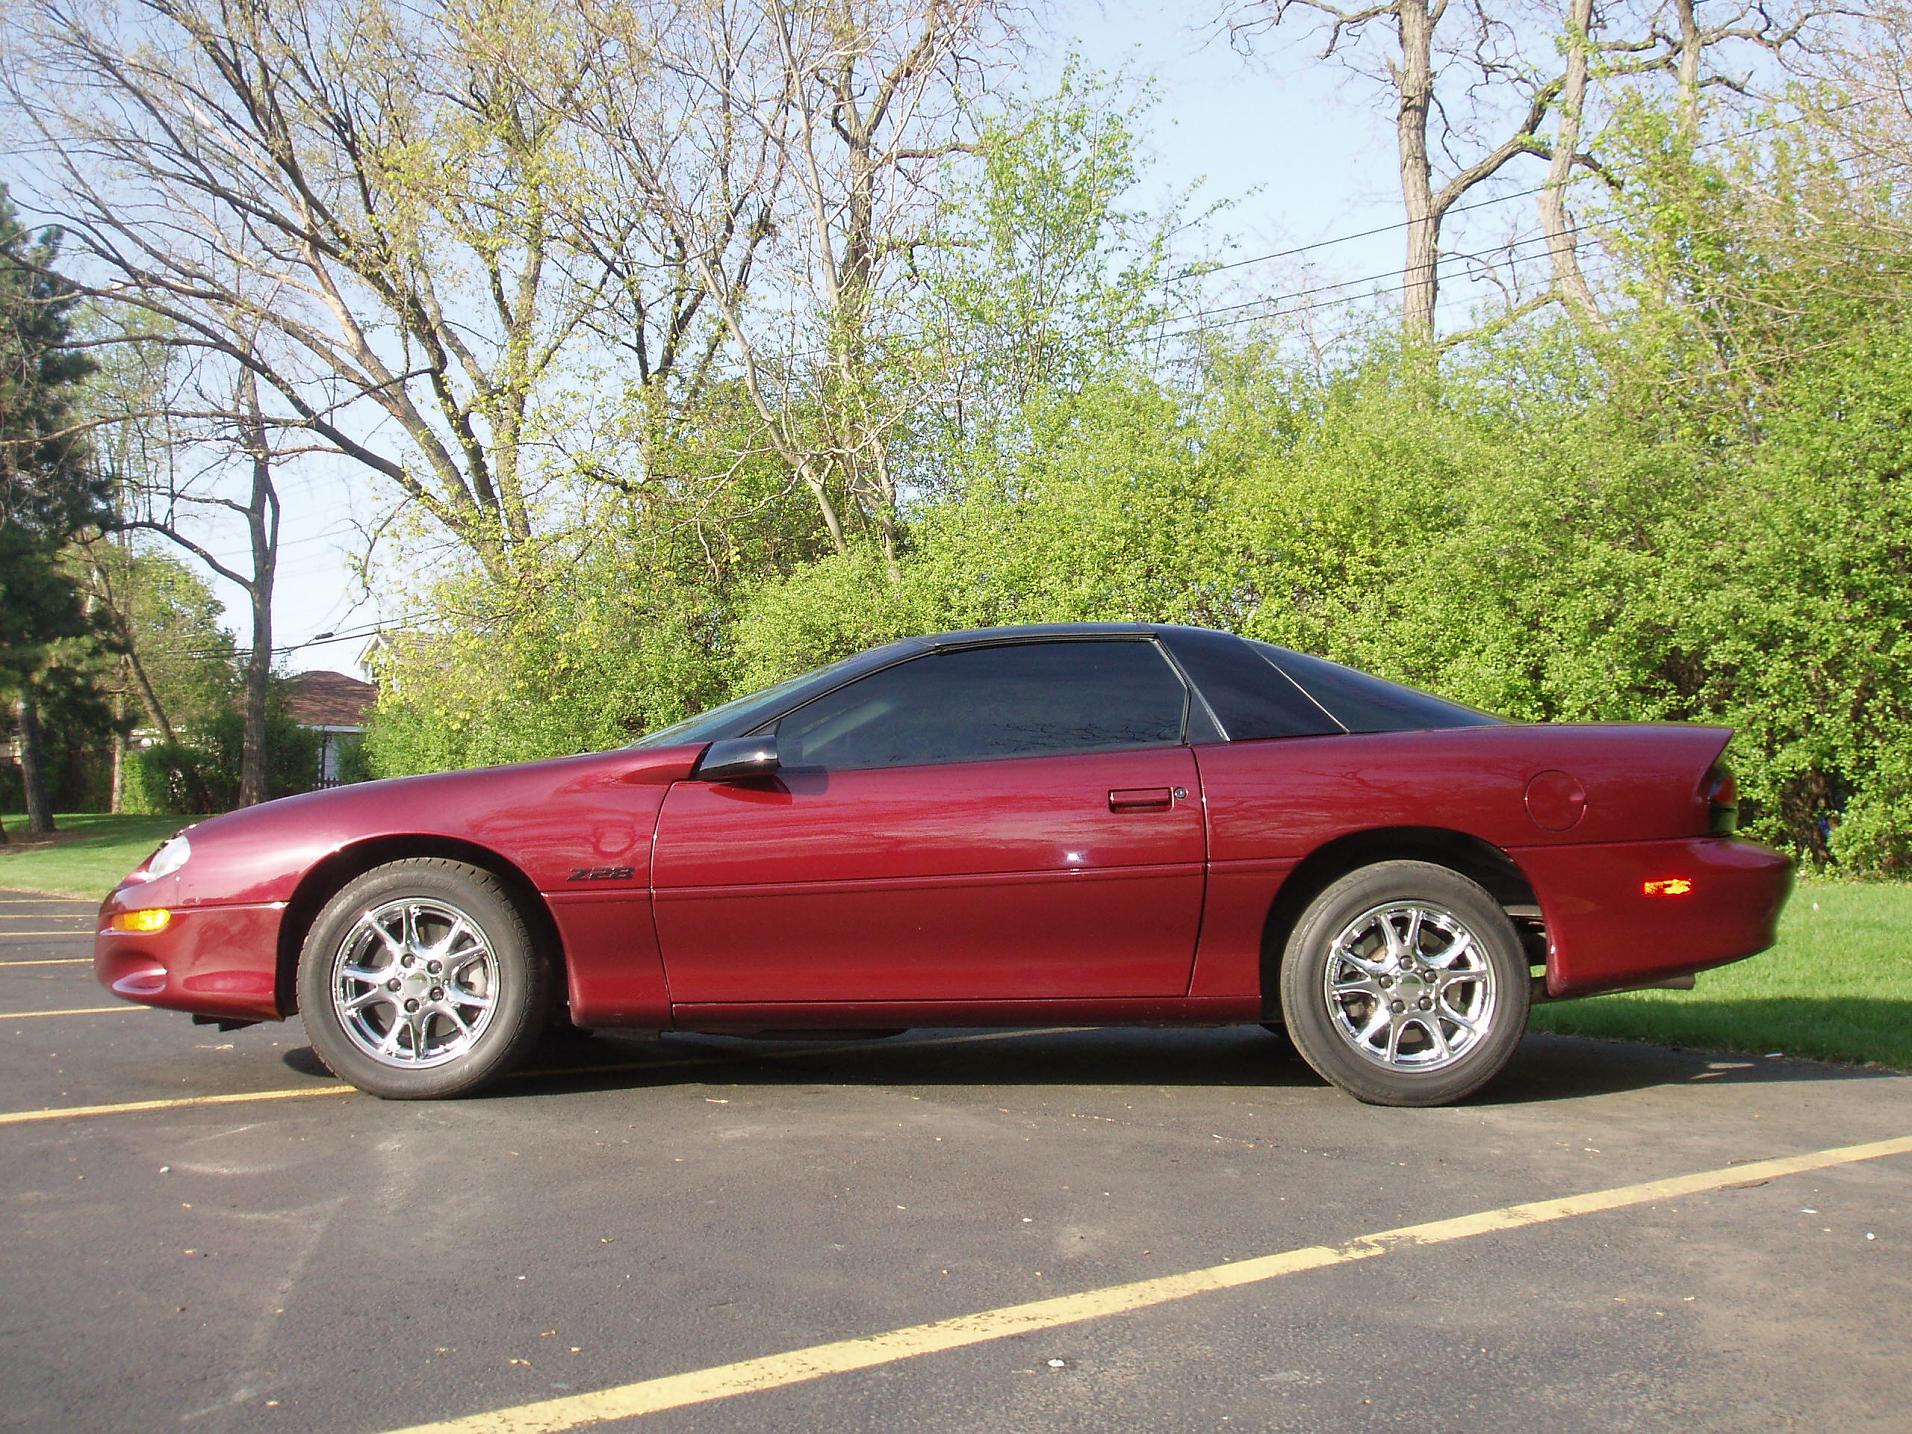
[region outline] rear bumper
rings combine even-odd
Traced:
[[[105,928],[113,913],[142,906],[143,889],[137,887],[111,895],[101,909],[95,940],[95,976],[111,993],[136,1003],[220,1018],[266,1020],[281,1018],[276,987],[276,952],[284,903],[171,907],[172,919],[165,930],[153,933],[120,932]]]
[[[1528,876],[1538,897],[1550,941],[1545,986],[1552,997],[1578,996],[1654,982],[1738,960],[1769,948],[1775,941],[1778,916],[1793,886],[1793,864],[1787,857],[1756,844],[1732,838],[1710,837],[1649,842],[1527,848],[1510,853]],[[1685,892],[1649,891],[1649,884],[1688,882]]]

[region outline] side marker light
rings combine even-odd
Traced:
[[[1682,896],[1690,893],[1693,889],[1693,882],[1689,879],[1681,877],[1644,881],[1643,892],[1645,896]]]
[[[148,908],[115,913],[109,920],[108,928],[115,931],[153,933],[165,930],[170,922],[171,912],[163,908]]]

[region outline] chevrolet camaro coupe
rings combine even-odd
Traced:
[[[1503,1070],[1537,1001],[1654,985],[1691,986],[1693,973],[1767,948],[1792,879],[1785,857],[1735,837],[1736,785],[1720,761],[1728,729],[1669,725],[1518,725],[1310,656],[1204,628],[1105,624],[990,629],[900,640],[805,674],[605,753],[358,785],[271,802],[198,823],[167,842],[104,901],[97,926],[96,973],[118,996],[229,1026],[301,1015],[314,1050],[337,1075],[380,1097],[439,1098],[477,1090],[518,1063],[552,1025],[746,1033],[1069,1024],[1278,1024],[1317,1073],[1365,1102],[1424,1106],[1461,1099]]]

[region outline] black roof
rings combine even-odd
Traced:
[[[1148,635],[1163,631],[1161,625],[1132,622],[1075,622],[1002,626],[951,631],[903,641],[919,643],[931,651],[1012,641],[1066,638],[1099,638]]]
[[[1471,725],[1498,720],[1438,698],[1336,664],[1213,629],[1182,625],[1129,622],[1074,622],[976,628],[903,638],[869,649],[646,736],[640,745],[746,736],[774,718],[875,671],[923,654],[1029,641],[1157,637],[1163,641],[1195,691],[1202,729],[1216,738],[1239,739]],[[1196,740],[1197,718],[1191,715],[1190,740]]]

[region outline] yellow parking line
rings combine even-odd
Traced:
[[[79,964],[90,965],[93,961],[92,956],[82,958],[49,958],[7,961],[0,961],[0,968],[27,967]]]
[[[120,1014],[152,1011],[157,1008],[126,1004],[107,1007],[82,1008],[4,1013],[0,1013],[0,1020],[79,1016],[99,1014]]]
[[[1310,1246],[1181,1273],[990,1310],[576,1395],[563,1396],[397,1431],[404,1434],[542,1434],[690,1406],[1083,1322],[1264,1282],[1320,1268],[1382,1256],[1396,1249],[1429,1246],[1704,1193],[1745,1182],[1766,1180],[1912,1152],[1912,1135],[1888,1140],[1768,1160],[1485,1211],[1365,1235],[1339,1246]]]
[[[334,1086],[294,1088],[82,1106],[0,1113],[0,1127],[83,1118],[353,1093],[355,1088],[344,1084]],[[668,1059],[528,1070],[507,1078],[518,1080],[639,1071],[651,1071],[737,1063],[744,1060],[783,1060],[868,1049],[878,1043],[858,1041],[772,1052],[739,1052]],[[1050,1028],[981,1033],[886,1044],[892,1049],[911,1049],[1062,1033],[1082,1028]],[[101,1011],[152,1009],[130,1006],[97,1009]],[[79,1012],[21,1013],[25,1015],[83,1014]]]
[[[100,1105],[56,1108],[0,1114],[0,1126],[31,1124],[56,1120],[239,1104],[355,1094],[356,1088],[342,1083],[334,1085],[161,1099]]]

